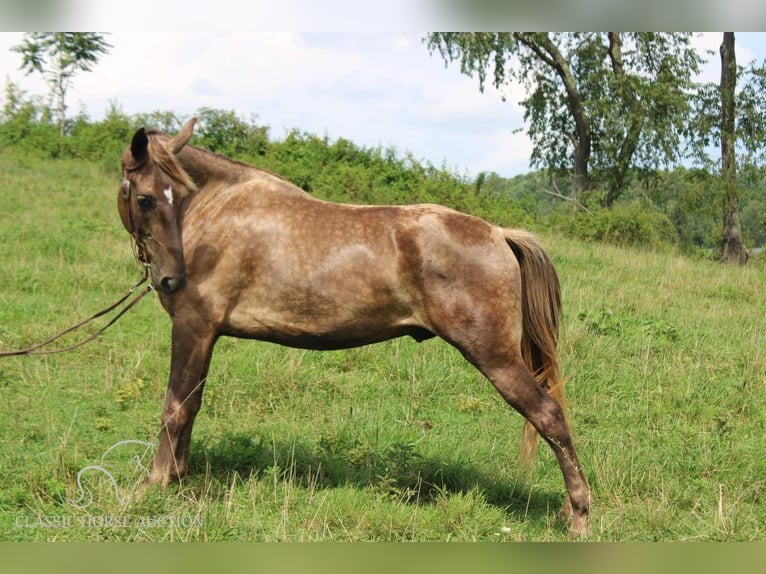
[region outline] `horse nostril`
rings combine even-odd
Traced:
[[[158,289],[165,294],[169,294],[179,290],[185,285],[186,281],[185,276],[175,277],[170,276],[166,276],[159,280]]]
[[[165,277],[160,280],[159,284],[159,288],[162,292],[169,293],[173,291],[174,284],[174,280],[169,277]]]

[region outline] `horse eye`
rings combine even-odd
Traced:
[[[152,196],[142,194],[137,196],[137,200],[139,208],[143,211],[148,211],[154,208],[156,203],[156,199]]]

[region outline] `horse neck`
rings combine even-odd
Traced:
[[[212,183],[236,183],[243,180],[249,171],[255,169],[246,165],[195,147],[186,145],[176,156],[184,169],[188,172],[192,179],[200,189]]]
[[[268,193],[314,200],[312,196],[288,180],[281,176],[264,169],[253,166],[192,146],[187,145],[176,156],[183,167],[187,172],[200,190],[220,189],[246,181],[263,183],[268,181],[272,184],[258,187],[261,193]]]

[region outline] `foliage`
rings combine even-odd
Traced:
[[[5,89],[5,96],[0,127],[0,143],[5,147],[13,147],[31,155],[45,157],[55,157],[59,155],[59,147],[57,143],[56,129],[51,122],[51,111],[37,99],[27,99],[24,91],[20,90],[16,85],[9,81]]]
[[[72,122],[69,130],[70,136],[65,141],[65,154],[69,157],[82,159],[109,158],[113,160],[116,165],[125,147],[125,142],[129,141],[134,129],[134,123],[120,108],[116,103],[112,102],[109,107],[102,121],[94,122],[89,119],[85,112],[81,112]]]
[[[193,143],[280,174],[316,196],[336,201],[375,204],[434,202],[465,211],[507,227],[524,227],[535,230],[556,228],[574,237],[633,244],[647,239],[653,247],[676,245],[687,251],[705,252],[719,247],[721,242],[718,202],[718,182],[707,169],[630,171],[615,216],[600,213],[606,189],[594,188],[576,202],[566,201],[569,176],[536,171],[506,179],[494,173],[480,173],[474,180],[419,160],[410,152],[400,153],[394,148],[363,148],[344,138],[334,140],[293,129],[280,140],[271,139],[269,127],[258,124],[255,117],[246,120],[232,111],[204,108],[198,111],[201,122]],[[110,176],[116,172],[119,159],[133,131],[142,125],[175,134],[186,118],[169,111],[155,111],[128,116],[116,102],[111,102],[102,121],[93,121],[84,110],[68,122],[68,135],[59,143],[49,107],[38,98],[31,98],[11,82],[7,83],[0,118],[0,145],[37,158],[72,158],[97,161]],[[742,181],[743,231],[750,245],[763,245],[766,240],[766,220],[760,216],[759,206],[766,203],[766,188],[757,177]],[[595,215],[593,219],[577,206],[583,204]]]
[[[244,156],[253,157],[261,156],[266,153],[268,142],[268,128],[257,126],[253,120],[249,122],[239,117],[232,111],[226,111],[204,107],[197,111],[200,122],[197,132],[199,136],[197,143],[208,150],[232,157],[240,157]]]
[[[737,71],[738,80],[737,84],[735,114],[735,142],[739,175],[747,181],[756,181],[763,178],[766,164],[766,95],[766,61],[759,64],[754,62],[746,67],[738,66]],[[699,84],[697,91],[690,97],[691,111],[691,118],[685,138],[689,143],[689,155],[696,165],[712,173],[718,173],[721,169],[720,156],[715,150],[719,150],[721,135],[721,101],[720,86],[716,83]]]
[[[690,46],[691,33],[515,33],[434,33],[425,38],[431,51],[438,51],[446,63],[459,60],[461,73],[478,76],[481,90],[489,78],[499,89],[512,82],[522,84],[529,96],[522,101],[528,133],[534,145],[531,158],[532,165],[543,167],[554,173],[574,173],[575,187],[581,193],[596,183],[606,191],[602,199],[606,207],[611,206],[623,191],[631,169],[651,170],[671,164],[679,158],[681,131],[688,109],[687,95],[691,87],[691,79],[701,60]]]
[[[623,246],[642,246],[653,248],[678,244],[678,238],[676,230],[670,219],[654,206],[645,201],[635,201],[627,204],[621,203],[615,204],[611,210],[599,210],[591,214],[578,212],[560,220],[559,226],[565,233],[581,240],[592,241],[600,241]]]
[[[66,95],[77,72],[90,71],[98,61],[101,55],[106,54],[111,47],[101,34],[92,33],[48,32],[25,33],[23,42],[11,49],[23,55],[21,67],[28,74],[36,72],[42,75],[57,103],[57,112],[59,116],[60,134],[63,138],[65,131],[66,109]]]

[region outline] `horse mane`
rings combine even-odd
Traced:
[[[186,187],[193,193],[200,189],[191,176],[181,164],[176,156],[167,148],[165,140],[169,138],[168,134],[159,130],[147,129],[145,133],[148,137],[150,154],[153,160],[166,174]],[[204,155],[227,163],[237,167],[267,175],[271,177],[298,189],[303,193],[308,193],[297,187],[293,182],[281,175],[264,168],[252,165],[187,143],[186,148],[190,148]]]
[[[164,142],[155,137],[148,137],[149,143],[150,156],[160,169],[173,179],[185,186],[191,192],[195,192],[199,190],[197,185],[187,171],[183,168],[178,160],[175,156],[166,146]],[[152,130],[146,130],[147,136],[167,136],[163,132]]]

